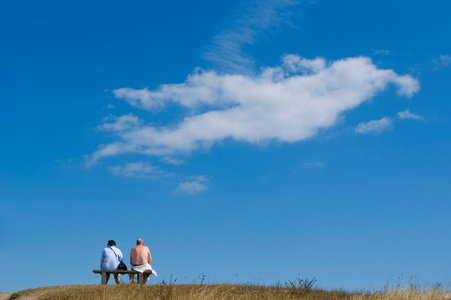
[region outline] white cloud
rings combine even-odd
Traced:
[[[160,161],[165,163],[174,165],[178,166],[183,164],[185,162],[182,160],[173,158],[173,157],[166,156],[164,157],[163,157]]]
[[[195,177],[190,177],[190,179],[184,182],[180,183],[175,193],[178,194],[183,194],[190,195],[197,194],[206,190],[207,188],[208,179],[206,177],[202,176],[193,176]]]
[[[326,65],[326,61],[324,58],[310,59],[303,58],[298,55],[288,54],[283,57],[283,62],[286,67],[288,71],[296,73],[300,72],[304,74],[313,73],[317,73],[325,69]]]
[[[255,43],[259,36],[266,32],[283,24],[290,24],[290,9],[294,6],[298,5],[299,1],[295,0],[254,0],[245,6],[241,7],[240,11],[245,13],[240,13],[237,18],[231,21],[228,29],[223,30],[221,33],[214,37],[212,43],[203,54],[204,58],[212,62],[220,68],[234,73],[239,72],[239,73],[248,71],[253,68],[254,59],[249,55],[245,54],[244,48]]]
[[[321,129],[325,129],[335,125],[346,111],[354,108],[372,98],[392,84],[397,87],[399,95],[410,97],[419,90],[419,82],[409,75],[399,75],[389,69],[380,69],[372,63],[371,58],[361,57],[343,59],[327,63],[322,57],[310,60],[294,55],[285,55],[281,66],[264,68],[261,73],[255,76],[219,74],[213,71],[203,71],[198,69],[181,84],[164,84],[154,90],[125,88],[114,91],[116,96],[124,99],[134,106],[152,111],[159,111],[164,107],[170,105],[179,105],[192,111],[181,122],[164,126],[150,126],[131,114],[117,118],[109,117],[108,122],[98,128],[114,132],[118,136],[118,140],[112,143],[100,146],[98,150],[88,158],[88,162],[95,163],[99,158],[126,153],[136,153],[161,156],[172,156],[209,147],[215,143],[228,139],[256,144],[265,143],[272,140],[289,143],[304,140],[313,136]]]
[[[366,122],[359,123],[355,130],[358,133],[364,134],[375,133],[379,133],[392,128],[393,121],[392,118],[388,117],[384,117],[383,119],[370,121],[365,123]]]
[[[103,120],[104,122],[102,125],[97,127],[98,130],[107,131],[122,131],[131,130],[139,125],[141,121],[138,117],[134,116],[130,113],[130,114],[119,117],[114,116],[110,115]]]
[[[403,111],[397,113],[397,118],[402,119],[408,119],[421,120],[425,120],[424,117],[416,114],[412,114],[409,109],[407,109]]]
[[[108,167],[108,170],[113,174],[117,176],[133,177],[137,177],[146,178],[155,176],[160,174],[158,168],[153,166],[149,163],[140,161],[141,162],[135,162],[124,165],[117,165]]]

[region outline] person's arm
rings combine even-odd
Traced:
[[[102,265],[103,265],[105,250],[104,252],[103,250],[101,256],[100,269],[102,269]]]
[[[148,256],[147,254],[148,258],[147,256],[148,262],[148,264],[151,265],[152,261],[152,256],[151,258],[150,250],[148,250]]]
[[[118,256],[119,262],[122,261],[123,261],[123,255],[121,251],[119,249],[119,255]]]
[[[133,248],[130,253],[130,265],[134,264],[132,263],[133,259]]]

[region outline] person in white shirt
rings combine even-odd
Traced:
[[[106,248],[102,251],[101,258],[100,266],[101,270],[117,270],[117,268],[119,264],[119,262],[123,260],[123,256],[121,250],[117,248],[116,247],[116,242],[113,240],[109,240]],[[114,276],[116,284],[120,284],[120,274],[114,274]],[[108,274],[106,280],[107,284],[109,279],[110,275],[111,274]]]

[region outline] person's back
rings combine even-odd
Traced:
[[[113,245],[105,248],[104,249],[101,256],[101,263],[102,261],[101,269],[104,270],[116,270],[120,260],[122,260],[122,254],[120,250]]]
[[[131,250],[130,257],[130,263],[133,265],[142,265],[147,264],[151,265],[152,259],[150,253],[150,251],[148,247],[141,244],[139,244]]]
[[[120,261],[122,261],[123,257],[122,253],[120,249],[116,248],[116,242],[113,240],[109,240],[106,248],[102,251],[101,258],[101,262],[100,264],[101,270],[116,270]],[[114,275],[116,283],[119,284],[120,282],[120,277],[119,273]],[[106,282],[108,282],[110,276],[108,273]]]
[[[151,268],[152,259],[149,248],[143,245],[143,239],[138,239],[136,243],[137,246],[132,249],[130,253],[130,259],[131,269],[142,273],[146,271],[150,271],[156,276],[157,276],[156,272]],[[145,272],[143,276],[144,276],[144,280],[143,284],[147,283],[150,273]],[[135,280],[134,275],[130,275],[130,282],[134,284]]]

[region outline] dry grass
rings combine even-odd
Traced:
[[[10,299],[29,300],[36,300],[40,299],[53,300],[71,299],[102,300],[127,300],[131,299],[138,300],[150,299],[169,300],[201,299],[210,300],[229,300],[238,299],[243,300],[264,299],[283,300],[288,299],[323,300],[434,300],[451,300],[451,292],[442,288],[421,289],[417,287],[412,287],[389,289],[379,292],[359,292],[327,291],[311,287],[315,281],[304,281],[300,280],[296,282],[287,282],[284,287],[278,287],[247,285],[217,284],[167,284],[140,286],[136,285],[109,285],[105,286],[97,285],[64,286],[54,287],[48,287],[23,291],[12,294]]]
[[[125,300],[132,299],[136,300],[153,299],[169,300],[188,299],[225,299],[229,300],[236,299],[244,300],[263,299],[306,299],[310,300],[319,299],[328,299],[332,300],[351,299],[352,294],[339,291],[324,291],[316,289],[306,290],[282,287],[272,287],[245,285],[207,284],[200,285],[195,284],[176,284],[172,285],[150,285],[146,286],[132,285],[122,285],[116,286],[112,285],[102,286],[96,285],[49,287],[32,290],[21,291],[12,295],[11,299],[46,299],[50,300],[77,299],[101,300],[105,299],[112,300]],[[37,296],[34,298],[30,298],[33,294]]]
[[[448,291],[443,291],[435,289],[426,290],[404,289],[398,289],[381,293],[377,293],[369,295],[353,295],[352,300],[361,300],[365,299],[376,300],[451,300],[451,293]]]

